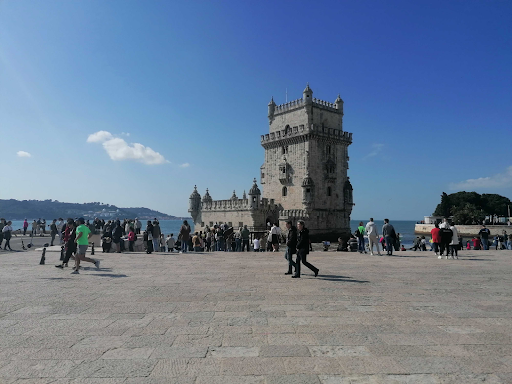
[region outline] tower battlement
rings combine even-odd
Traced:
[[[301,98],[285,103],[279,105],[275,105],[274,113],[273,114],[274,116],[297,109],[303,108],[306,102]],[[313,107],[317,107],[318,108],[323,109],[342,114],[343,112],[343,108],[341,108],[339,104],[326,101],[315,98],[313,98],[311,103]]]
[[[352,144],[352,133],[346,132],[340,129],[323,127],[313,124],[309,127],[301,125],[263,135],[261,135],[261,143],[263,146],[268,145],[273,142],[277,145],[281,144],[281,140],[296,138],[306,134],[313,134],[328,139],[335,139],[344,141],[348,144]]]

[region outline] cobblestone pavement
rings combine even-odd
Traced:
[[[102,261],[99,271],[89,264],[77,275],[55,268],[59,253],[47,253],[47,265],[39,265],[40,251],[10,253],[1,251],[0,259],[0,383],[115,384],[193,384],[285,384],[406,383],[431,384],[512,383],[512,251],[463,251],[460,260],[439,260],[430,252],[400,252],[400,257],[361,255],[357,253],[313,252],[307,259],[321,270],[317,278],[304,267],[303,279],[293,279],[284,275],[287,267],[282,253],[138,254],[96,254]]]

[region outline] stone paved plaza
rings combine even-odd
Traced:
[[[10,253],[1,251],[0,259],[0,383],[158,384],[163,383],[197,384],[422,383],[512,383],[512,273],[512,251],[463,251],[460,260],[439,260],[430,252],[400,252],[401,257],[372,256],[355,253],[315,252],[307,259],[321,269],[317,279],[305,268],[303,278],[293,279],[284,275],[286,264],[282,253],[138,254],[96,254],[102,260],[100,271],[89,265],[77,276],[55,268],[59,254],[49,252],[46,265],[39,265],[40,251]]]

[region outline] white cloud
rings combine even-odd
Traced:
[[[25,157],[30,158],[31,156],[31,154],[25,151],[18,151],[17,154],[18,157]]]
[[[101,142],[103,147],[111,159],[115,161],[129,160],[133,160],[150,165],[168,163],[168,161],[159,153],[150,148],[138,143],[133,143],[129,144],[123,139],[114,137],[110,132],[104,131],[100,131],[88,136],[87,142],[94,143]]]
[[[99,131],[97,132],[92,134],[88,136],[87,141],[89,143],[104,142],[113,138],[113,136],[110,132],[106,131]]]
[[[188,163],[185,163],[178,165],[183,168],[186,168],[190,166],[190,164]]]
[[[512,165],[506,168],[505,172],[497,174],[487,177],[483,177],[475,179],[468,179],[464,181],[456,183],[451,183],[448,187],[452,190],[471,190],[485,188],[501,188],[512,187]]]
[[[380,152],[384,146],[384,144],[380,143],[374,143],[372,146],[372,151],[363,158],[365,159],[371,157],[377,156]]]

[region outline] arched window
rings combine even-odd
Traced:
[[[327,196],[331,196],[332,194],[332,188],[329,186],[327,189]]]
[[[286,186],[282,188],[282,195],[283,197],[287,196],[287,188]]]
[[[291,134],[291,129],[289,125],[286,125],[285,130],[285,135],[289,134],[290,132]]]

